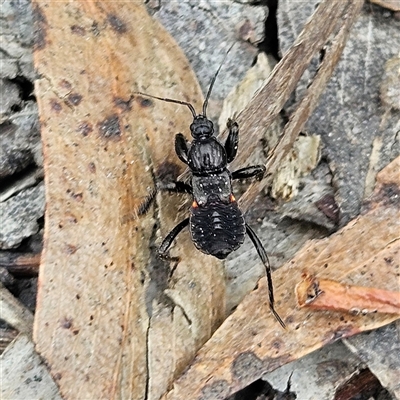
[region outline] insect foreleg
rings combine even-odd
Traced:
[[[188,164],[188,142],[184,135],[180,133],[178,133],[175,137],[175,150],[178,157],[183,163]]]
[[[166,182],[164,183],[162,182],[157,185],[159,191],[167,191],[175,193],[183,193],[192,194],[193,190],[191,185],[185,183],[180,181],[175,181],[171,182]]]
[[[230,119],[228,119],[227,126],[229,133],[224,146],[227,156],[227,162],[229,163],[233,161],[236,156],[238,147],[239,133],[239,128],[238,124],[234,121]]]
[[[256,166],[251,166],[243,168],[240,169],[233,172],[231,176],[232,180],[241,179],[245,179],[253,177],[256,177],[261,180],[262,179],[265,172],[265,166],[263,165],[254,165]]]
[[[267,254],[260,240],[256,234],[250,226],[246,222],[246,231],[257,251],[259,256],[264,264],[267,282],[268,283],[269,299],[269,303],[270,309],[273,314],[278,322],[280,323],[283,328],[286,328],[285,324],[274,308],[274,299],[272,279],[271,273],[271,269]]]

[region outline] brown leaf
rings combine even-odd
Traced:
[[[135,91],[144,91],[157,95],[184,99],[198,108],[202,98],[199,87],[186,59],[174,41],[148,14],[141,2],[100,2],[77,0],[60,4],[44,0],[35,0],[33,4],[36,23],[35,62],[40,78],[36,83],[36,93],[39,103],[44,153],[46,193],[45,237],[39,277],[39,290],[34,335],[38,350],[50,367],[64,399],[91,398],[141,398],[161,395],[220,323],[224,315],[224,281],[221,263],[196,251],[186,234],[181,235],[172,253],[182,258],[170,282],[168,282],[168,264],[162,264],[153,257],[149,247],[157,233],[153,214],[138,218],[136,210],[154,184],[153,176],[182,172],[182,165],[174,153],[174,134],[188,129],[191,119],[190,111],[182,107],[131,95]],[[175,201],[163,195],[160,199],[160,224],[163,236],[182,218]]]
[[[336,281],[325,279],[321,279],[311,275],[305,274],[302,281],[297,284],[295,289],[297,300],[299,307],[305,307],[314,310],[320,310],[341,311],[354,314],[365,314],[377,312],[400,315],[400,292],[387,291],[381,289],[357,286],[344,284]],[[383,254],[379,254],[380,258],[389,259],[394,259],[395,254],[391,254],[387,251]]]
[[[399,258],[400,246],[398,236],[400,225],[399,195],[400,191],[400,157],[378,174],[378,186],[367,206],[367,211],[329,238],[309,242],[294,258],[273,274],[277,310],[288,326],[284,332],[268,311],[267,288],[264,279],[260,280],[258,288],[250,293],[199,352],[190,368],[175,382],[173,390],[167,394],[166,399],[222,399],[260,378],[262,374],[303,356],[327,344],[342,338],[385,325],[399,317],[386,314],[350,315],[327,312],[311,312],[297,307],[294,289],[305,269],[316,276],[322,275],[328,279],[340,281],[346,284],[375,287],[385,290],[398,290]]]

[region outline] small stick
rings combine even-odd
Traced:
[[[6,268],[8,272],[14,276],[23,278],[34,277],[38,276],[41,256],[41,253],[28,253],[22,254],[5,252],[5,253],[0,254],[0,267]]]

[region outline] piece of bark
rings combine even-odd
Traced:
[[[365,368],[365,364],[361,363],[358,357],[350,353],[344,344],[340,340],[322,348],[262,376],[262,379],[268,381],[272,386],[281,390],[285,388],[288,377],[292,374],[291,381],[291,390],[297,395],[297,399],[316,399],[333,399],[333,398],[338,387],[344,384],[361,369]]]
[[[22,191],[4,202],[0,203],[0,214],[2,218],[2,229],[0,232],[0,249],[10,249],[19,245],[25,239],[35,234],[39,231],[39,227],[38,220],[43,216],[45,203],[44,204],[45,191],[44,184],[41,182],[35,186]]]
[[[39,167],[39,169],[29,172],[19,179],[15,181],[4,189],[0,194],[0,202],[6,201],[6,200],[24,190],[30,187],[34,186],[43,179],[43,169]]]
[[[199,108],[202,100],[200,88],[182,52],[161,26],[150,18],[141,2],[116,3],[76,0],[60,5],[50,1],[38,0],[33,2],[36,25],[35,62],[40,78],[36,83],[36,94],[39,104],[45,163],[46,202],[44,249],[39,276],[39,288],[34,334],[38,350],[49,365],[65,399],[89,398],[159,398],[224,318],[225,289],[221,262],[195,250],[187,234],[181,233],[170,254],[182,259],[169,281],[169,263],[160,262],[151,251],[159,240],[158,224],[163,236],[184,216],[178,210],[179,202],[164,195],[159,198],[159,212],[151,211],[147,216],[137,217],[137,209],[154,185],[154,177],[179,174],[183,166],[174,153],[174,134],[188,128],[191,122],[190,112],[185,108],[131,94],[136,91],[144,91],[166,97],[181,98]]]
[[[357,398],[376,398],[380,393],[382,388],[380,383],[376,376],[373,375],[369,369],[364,369],[358,373],[353,375],[349,380],[338,387],[333,400],[345,400]]]
[[[318,278],[314,276],[305,274],[302,281],[297,284],[295,290],[299,307],[304,307],[314,310],[319,310],[340,311],[355,314],[365,314],[378,312],[391,314],[400,315],[400,292],[396,291],[388,291],[380,289],[367,287],[354,286],[331,280]],[[397,253],[391,254],[385,249],[384,258],[396,259],[399,255]]]
[[[388,60],[385,64],[385,68],[382,80],[380,87],[380,98],[383,104],[388,110],[392,109],[400,110],[400,54],[397,55]]]
[[[271,184],[271,194],[273,198],[283,199],[287,201],[297,195],[300,184],[300,178],[314,169],[320,160],[320,137],[311,135],[309,136],[299,136],[292,146],[286,157],[282,160]],[[271,72],[273,62],[271,58],[267,57],[264,53],[260,53],[257,59],[257,63],[248,71],[244,78],[229,94],[224,101],[223,108],[219,120],[219,126],[225,126],[229,118],[235,119],[236,115],[247,106],[259,89],[263,87]],[[277,144],[282,135],[283,127],[283,123],[282,118],[278,117],[265,132],[261,132],[257,142],[266,143],[269,149],[274,148]],[[250,159],[247,159],[246,164],[265,164],[266,160],[265,155],[268,149],[262,148],[260,145],[251,155]]]
[[[264,39],[264,22],[268,13],[268,8],[263,4],[249,5],[242,2],[206,0],[198,1],[189,0],[184,2],[166,1],[158,2],[157,6],[152,8],[151,12],[163,25],[175,39],[189,60],[192,67],[196,74],[203,92],[207,93],[211,81],[217,69],[231,44],[236,43],[225,61],[210,97],[207,115],[211,120],[217,120],[221,110],[222,102],[233,86],[238,83],[253,63],[258,51],[257,44]],[[226,125],[226,120],[221,124],[222,130]]]
[[[354,285],[377,287],[386,290],[398,290],[398,264],[388,256],[400,252],[400,243],[397,239],[400,226],[400,209],[399,204],[400,182],[400,157],[378,174],[378,185],[370,201],[366,212],[329,238],[308,243],[294,258],[273,274],[277,310],[287,325],[287,330],[283,331],[268,311],[267,290],[265,280],[261,280],[257,289],[250,293],[199,352],[190,368],[175,382],[174,387],[165,397],[169,400],[185,398],[200,399],[223,399],[256,380],[264,373],[303,356],[327,344],[342,338],[379,327],[396,320],[397,316],[382,314],[370,314],[366,316],[345,315],[327,312],[314,312],[296,307],[294,288],[305,268],[312,274],[323,274],[328,279],[338,280]]]
[[[7,328],[0,328],[0,355],[3,353],[10,344],[19,334],[18,330],[9,327]]]

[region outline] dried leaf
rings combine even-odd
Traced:
[[[33,5],[36,24],[35,62],[40,78],[36,83],[43,137],[47,209],[45,217],[44,251],[41,262],[38,299],[34,333],[38,351],[48,363],[65,399],[88,398],[155,398],[165,392],[176,374],[180,373],[197,350],[209,337],[224,317],[224,281],[221,263],[196,251],[186,234],[181,235],[171,255],[180,255],[181,260],[172,278],[168,281],[169,264],[161,264],[149,250],[157,234],[155,223],[156,213],[137,218],[136,210],[154,184],[154,176],[179,174],[183,166],[175,156],[173,143],[175,133],[187,130],[191,120],[190,112],[185,108],[132,95],[133,91],[144,91],[157,95],[185,99],[198,108],[202,98],[199,87],[186,59],[176,44],[158,23],[154,22],[140,2],[100,2],[77,0],[61,4],[43,0],[36,0]],[[160,223],[163,236],[182,218],[175,202],[165,196],[160,198]]]
[[[298,188],[300,184],[300,178],[315,168],[320,159],[320,137],[315,135],[309,136],[301,136],[297,138],[291,150],[282,161],[275,175],[271,184],[271,194],[273,198],[282,198],[287,201],[298,194]],[[224,126],[229,118],[235,119],[236,114],[244,109],[247,104],[251,101],[255,94],[263,85],[271,72],[272,62],[265,54],[261,53],[257,58],[257,62],[247,73],[244,78],[229,94],[224,101],[223,108],[219,120],[219,126]],[[259,133],[259,141],[262,138],[269,148],[273,148],[278,142],[282,134],[283,127],[282,118],[278,115],[275,120],[265,131]],[[264,150],[260,145],[245,162],[248,164],[256,164],[265,163]]]
[[[377,312],[400,315],[400,292],[387,291],[382,289],[362,287],[358,286],[344,284],[336,281],[317,278],[314,276],[306,274],[301,282],[296,285],[296,294],[299,307],[306,307],[310,309],[318,310],[342,311],[354,314],[365,314]],[[383,256],[393,258],[395,254],[390,255],[386,252]]]
[[[400,226],[399,194],[400,190],[400,157],[382,171],[378,176],[378,186],[367,206],[367,212],[351,222],[337,233],[326,239],[310,242],[289,262],[273,274],[278,311],[287,325],[287,329],[284,333],[268,311],[266,280],[261,280],[257,289],[250,293],[199,352],[190,368],[175,382],[173,390],[166,395],[166,399],[222,399],[260,378],[262,374],[303,356],[327,344],[342,338],[385,325],[399,318],[385,314],[353,315],[325,312],[311,312],[297,307],[294,289],[305,269],[316,276],[323,274],[325,278],[353,285],[376,287],[385,290],[398,290],[399,265],[397,261],[400,250],[400,243],[397,239]]]
[[[400,366],[398,362],[399,344],[400,320],[397,320],[396,322],[376,330],[348,338],[342,341],[349,351],[369,368],[372,373],[378,378],[382,386],[387,389],[394,399],[400,398],[400,382],[398,378],[400,375]]]
[[[314,13],[293,45],[274,69],[266,83],[248,106],[239,116],[237,120],[242,130],[246,132],[246,136],[242,143],[243,149],[237,160],[241,162],[247,158],[253,149],[257,130],[268,128],[283,107],[316,51],[320,51],[324,45],[330,44],[327,48],[324,58],[304,97],[300,101],[285,127],[281,140],[270,153],[266,168],[270,176],[275,173],[283,160],[292,148],[294,142],[317,104],[319,98],[330,77],[341,55],[352,26],[362,7],[363,1],[359,0],[353,1],[321,1]],[[241,198],[239,202],[244,210],[248,208],[260,190],[268,186],[270,179],[265,179],[259,183],[253,183]]]
[[[23,333],[30,337],[32,334],[33,316],[31,312],[24,306],[4,287],[2,283],[0,283],[0,312],[1,310],[0,318],[8,324],[16,329],[21,333]]]
[[[374,3],[382,7],[397,12],[395,11],[400,11],[400,2],[397,0],[370,0],[371,3]]]

